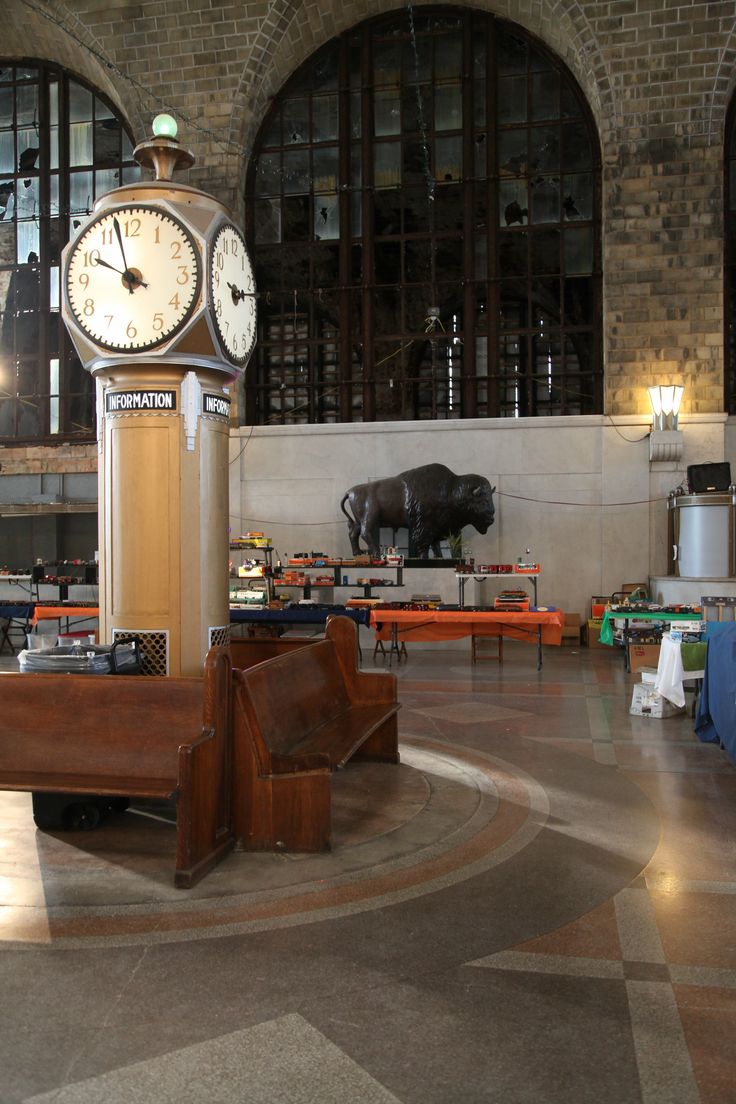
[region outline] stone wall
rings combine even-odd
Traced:
[[[598,127],[603,158],[604,345],[607,413],[614,416],[646,412],[645,386],[652,382],[685,382],[684,412],[705,413],[723,410],[722,240],[724,119],[734,80],[736,14],[732,2],[675,3],[671,0],[584,0],[572,5],[561,0],[480,0],[479,5],[517,22],[540,38],[565,61],[583,88]],[[339,4],[286,0],[234,3],[223,0],[68,0],[46,0],[37,6],[11,0],[4,6],[3,56],[41,57],[60,62],[107,93],[126,116],[138,140],[146,136],[152,116],[165,108],[179,117],[181,139],[196,152],[198,163],[188,175],[189,182],[215,194],[241,217],[244,175],[253,141],[268,104],[295,68],[335,34],[393,7],[387,0],[348,0]],[[52,457],[27,455],[28,464],[52,464],[62,471],[87,459],[60,451]],[[24,462],[16,450],[3,450],[9,465]]]
[[[97,445],[82,445],[62,444],[54,447],[36,446],[15,446],[3,447],[0,451],[0,477],[9,477],[23,474],[42,475],[60,472],[69,473],[97,473]]]
[[[233,536],[255,529],[267,533],[282,561],[299,551],[315,551],[350,556],[347,522],[339,504],[349,486],[439,461],[458,474],[475,472],[496,486],[496,520],[484,536],[469,526],[463,530],[463,542],[479,564],[514,562],[530,548],[530,557],[542,564],[538,601],[589,617],[590,596],[620,591],[623,584],[667,574],[667,497],[685,478],[687,466],[724,456],[724,415],[689,415],[682,419],[683,455],[680,461],[649,462],[648,420],[640,415],[623,416],[614,423],[604,416],[584,417],[470,420],[458,431],[457,422],[436,422],[243,428],[232,435],[230,447],[230,526]],[[399,598],[405,600],[415,593],[440,593],[444,602],[457,602],[457,584],[451,571],[413,569]],[[483,581],[479,594],[467,594],[468,603],[492,601],[494,584]],[[385,530],[381,543],[391,544],[391,534]],[[353,592],[337,592],[338,601]]]

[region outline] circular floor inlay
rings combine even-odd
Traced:
[[[546,795],[536,782],[513,764],[468,749],[412,738],[401,743],[401,766],[356,763],[333,777],[333,851],[317,855],[233,853],[190,892],[173,887],[174,831],[167,810],[150,807],[119,814],[93,833],[41,833],[33,826],[29,794],[0,793],[0,937],[6,947],[144,943],[208,937],[311,922],[374,908],[430,892],[489,868],[524,847],[544,825],[547,812]]]

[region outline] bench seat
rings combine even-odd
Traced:
[[[386,672],[364,673],[357,669],[357,628],[351,619],[338,616],[327,619],[325,639],[234,673],[233,724],[233,819],[237,847],[248,850],[318,851],[330,848],[331,836],[330,774],[354,758],[399,763],[396,676]]]
[[[231,743],[230,739],[232,666],[228,649],[214,647],[206,656],[203,678],[141,676],[9,673],[0,675],[0,789],[27,791],[40,795],[59,794],[62,805],[66,795],[174,799],[176,806],[176,854],[174,880],[176,887],[190,888],[234,846],[231,819]]]
[[[393,710],[383,706],[355,706],[344,711],[314,729],[294,746],[290,754],[295,758],[318,755],[324,757],[331,770],[340,769],[352,758],[360,758],[360,751],[369,736],[378,730],[385,722],[388,716],[397,714],[399,706],[397,702]]]
[[[51,793],[58,792],[72,792],[80,794],[98,794],[103,787],[107,796],[134,796],[144,798],[171,799],[176,796],[178,783],[176,776],[165,779],[133,777],[118,777],[112,781],[108,776],[45,772],[22,772],[4,771],[2,775],[2,789],[15,791]]]

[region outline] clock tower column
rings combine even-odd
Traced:
[[[209,646],[229,641],[228,521],[228,451],[231,386],[240,379],[255,342],[255,286],[244,240],[225,207],[204,192],[170,181],[174,170],[193,165],[193,156],[176,141],[174,120],[162,115],[154,123],[154,138],[136,147],[138,164],[155,169],[156,180],[126,185],[105,195],[63,253],[63,315],[82,362],[96,379],[99,464],[100,638],[107,643],[132,635],[139,637],[146,674],[200,675]]]

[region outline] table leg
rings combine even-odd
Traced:
[[[402,656],[409,658],[404,641],[399,644],[398,635],[398,623],[394,622],[391,625],[391,632],[388,652],[390,668],[392,664],[393,653],[397,654],[397,662],[400,662]],[[382,655],[386,655],[386,650],[381,639],[377,639],[374,649],[374,659],[379,649]],[[380,629],[379,625],[376,629]]]

